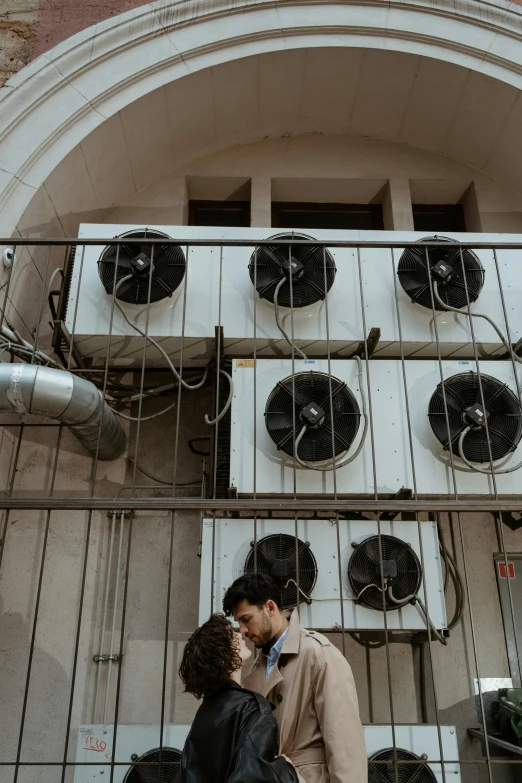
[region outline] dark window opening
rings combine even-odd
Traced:
[[[461,204],[449,205],[426,205],[412,205],[414,228],[415,231],[443,233],[444,232],[465,232],[466,230],[463,208]]]
[[[217,201],[191,200],[189,203],[189,225],[197,226],[236,227],[248,227],[250,224],[250,202],[242,201]]]
[[[272,226],[279,228],[316,229],[373,230],[383,230],[382,208],[380,204],[371,205],[365,204],[360,205],[352,204],[321,204],[274,202],[272,206]]]

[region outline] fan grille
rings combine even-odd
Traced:
[[[432,295],[428,272],[427,259],[431,270],[441,261],[452,268],[451,278],[444,280],[438,280],[437,288],[440,299],[447,305],[457,308],[467,307],[468,299],[466,295],[466,287],[470,303],[476,301],[482,289],[484,281],[484,270],[478,257],[469,249],[462,250],[462,259],[460,248],[450,239],[438,237],[429,237],[419,243],[419,247],[410,247],[403,252],[399,261],[397,272],[402,287],[413,302],[432,310]],[[436,241],[442,244],[440,248],[424,248],[421,243]],[[441,311],[445,310],[433,296],[434,310]]]
[[[282,277],[287,279],[278,292],[278,304],[282,307],[302,308],[323,300],[333,284],[336,272],[335,264],[332,256],[326,248],[312,245],[283,245],[258,247],[252,255],[249,264],[250,277],[260,297],[273,303],[275,290]],[[290,256],[302,267],[299,274],[292,277],[290,291],[290,280],[286,272]],[[286,240],[305,239],[313,241],[311,237],[294,233],[277,235],[271,239]]]
[[[438,783],[435,774],[422,758],[411,752],[400,748],[395,749],[391,748],[378,751],[369,758],[368,771],[368,783]],[[418,760],[419,764],[402,764],[399,762],[411,762]],[[389,762],[384,764],[374,762]],[[395,757],[398,763],[395,764]]]
[[[152,245],[145,242],[138,244],[127,244],[123,241],[119,246],[114,245],[106,247],[98,261],[98,270],[101,281],[107,293],[112,295],[114,290],[114,276],[116,271],[116,283],[132,274],[132,277],[119,287],[116,295],[119,300],[129,303],[138,304],[154,303],[172,295],[183,281],[186,263],[183,251],[179,245]],[[157,231],[144,229],[131,231],[121,235],[120,239],[170,239],[167,235]],[[134,270],[131,261],[141,253],[153,261],[152,281],[149,271],[139,274],[133,274]]]
[[[273,577],[281,585],[281,603],[283,609],[289,609],[297,606],[297,567],[299,571],[299,602],[305,600],[303,594],[309,597],[315,586],[317,575],[317,564],[309,545],[296,538],[286,534],[273,534],[259,540],[255,548],[252,542],[250,551],[247,556],[244,570],[245,574],[259,573]]]
[[[494,378],[481,373],[480,378],[485,409],[487,416],[487,432],[485,427],[474,427],[466,435],[463,444],[463,453],[469,461],[481,463],[489,462],[488,433],[493,461],[503,458],[516,449],[522,437],[522,409],[519,401],[507,385]],[[451,451],[457,456],[459,436],[466,427],[474,424],[467,418],[467,410],[476,405],[483,406],[478,375],[473,372],[452,376],[444,381],[448,420],[446,420],[442,383],[438,385],[430,400],[428,416],[433,432],[447,451],[451,442]],[[448,438],[448,422],[450,437]]]
[[[265,410],[265,422],[268,432],[278,449],[290,456],[294,456],[294,444],[303,426],[301,413],[310,403],[319,406],[326,413],[323,420],[317,427],[308,427],[299,444],[298,455],[301,460],[312,462],[327,460],[347,451],[356,437],[360,421],[360,413],[357,400],[345,383],[327,373],[311,372],[290,376],[279,382],[268,398]],[[330,406],[330,382],[332,401]],[[293,411],[295,408],[295,429]],[[334,435],[332,450],[332,431]]]
[[[151,749],[138,758],[138,762],[148,762],[147,766],[133,766],[127,773],[124,779],[124,783],[177,783],[179,776],[179,765],[181,758],[181,754],[177,749],[168,747]],[[160,759],[161,754],[161,772],[159,767]]]
[[[350,558],[348,566],[348,575],[350,586],[355,596],[360,596],[360,603],[368,608],[383,610],[383,601],[381,589],[381,565],[379,546],[379,536],[375,535],[368,538],[356,547]],[[422,567],[416,554],[408,544],[400,539],[389,535],[381,535],[382,561],[395,561],[397,568],[397,574],[391,582],[395,599],[400,601],[411,595],[415,595],[420,588],[422,577]],[[385,605],[387,610],[396,610],[400,608],[385,595]]]

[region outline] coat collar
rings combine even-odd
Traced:
[[[273,668],[267,680],[266,677],[267,657],[261,650],[257,657],[252,671],[247,680],[249,687],[266,697],[270,692],[283,678],[277,662]],[[300,645],[300,632],[299,615],[297,609],[294,609],[289,616],[289,622],[288,631],[283,644],[281,655],[290,655],[299,653]]]

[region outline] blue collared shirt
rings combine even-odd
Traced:
[[[272,670],[276,664],[282,648],[284,640],[286,636],[288,631],[288,626],[283,633],[272,647],[269,652],[267,656],[266,679],[267,680]]]

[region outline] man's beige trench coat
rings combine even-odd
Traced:
[[[358,709],[358,702],[352,671],[344,656],[323,635],[300,627],[298,612],[294,610],[290,618],[289,628],[277,663],[266,680],[266,656],[260,652],[248,677],[244,680],[243,685],[263,695],[276,706],[274,712],[279,728],[279,750],[290,757],[305,783],[367,783],[367,754]]]

